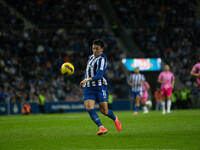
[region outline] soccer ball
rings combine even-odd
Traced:
[[[65,63],[61,66],[61,73],[66,76],[70,76],[71,75],[74,73],[74,67],[71,63],[67,62]]]

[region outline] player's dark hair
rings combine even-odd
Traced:
[[[96,39],[93,41],[93,45],[98,45],[102,48],[104,48],[104,40],[100,39]]]

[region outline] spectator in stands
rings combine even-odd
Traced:
[[[154,96],[155,94],[156,106],[156,110],[157,112],[160,108],[161,111],[162,107],[162,97],[160,88],[156,88],[158,89],[156,90]]]
[[[31,107],[29,103],[28,102],[24,104],[22,110],[22,114],[25,114],[23,115],[27,114],[26,115],[31,114]]]
[[[29,19],[35,23],[40,27],[32,29],[16,28],[15,29],[16,21],[12,21],[11,27],[6,28],[7,22],[3,21],[3,19],[12,20],[14,16],[10,14],[9,9],[0,5],[1,9],[0,11],[4,16],[2,19],[0,16],[0,27],[4,29],[0,33],[0,82],[3,83],[2,93],[8,93],[7,99],[9,99],[13,102],[19,102],[28,100],[31,102],[39,102],[38,94],[40,93],[40,89],[48,89],[45,95],[47,101],[80,101],[82,98],[82,91],[77,84],[81,80],[85,70],[86,59],[89,54],[90,46],[88,41],[97,37],[102,38],[107,43],[106,48],[106,55],[112,59],[110,59],[108,69],[110,74],[114,74],[108,78],[112,81],[117,78],[119,86],[123,86],[123,72],[119,72],[114,63],[120,60],[119,55],[124,56],[123,52],[117,47],[117,43],[111,33],[104,31],[103,24],[99,24],[102,18],[96,8],[95,4],[91,3],[88,5],[85,3],[78,1],[70,2],[72,1],[58,1],[54,7],[55,2],[49,1],[38,1],[36,2],[32,0],[28,3],[24,0],[19,0],[17,4],[9,0],[10,4],[24,12],[33,12],[31,13],[22,13],[27,17],[26,15],[30,15],[28,19]],[[60,75],[59,67],[66,61],[72,62],[77,70],[74,75],[70,77],[70,79]],[[53,24],[59,28],[52,28],[52,26],[46,26]],[[78,19],[73,19],[73,17],[80,17],[84,20]],[[52,11],[50,13],[44,12],[44,10]],[[37,21],[37,17],[41,18],[40,22]],[[66,12],[69,16],[62,15]],[[67,12],[66,6],[70,8]],[[76,8],[81,8],[78,12]],[[46,28],[42,28],[44,24]],[[35,14],[40,13],[40,16]],[[73,25],[71,27],[70,21]],[[69,5],[63,5],[67,3]],[[81,17],[82,15],[87,17]],[[84,28],[81,27],[82,24]]]

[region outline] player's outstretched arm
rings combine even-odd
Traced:
[[[191,74],[191,75],[196,77],[200,77],[200,74],[196,73],[195,74],[192,70],[190,74]]]

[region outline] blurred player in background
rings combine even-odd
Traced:
[[[134,115],[137,115],[140,107],[140,98],[141,98],[143,94],[142,87],[141,83],[145,81],[145,79],[144,75],[140,74],[139,68],[137,67],[136,66],[134,73],[130,75],[129,80],[127,81],[128,83],[132,88],[133,99],[135,100],[135,110]]]
[[[169,71],[170,69],[169,65],[165,65],[164,70],[164,72],[161,72],[158,78],[158,82],[161,83],[161,94],[163,98],[162,107],[162,113],[164,114],[166,113],[165,110],[165,97],[167,97],[167,113],[172,113],[171,112],[171,98],[172,90],[174,87],[175,79],[174,74]]]
[[[114,115],[112,111],[108,108],[108,97],[107,82],[105,78],[104,79],[104,75],[107,65],[107,59],[105,55],[103,54],[104,46],[104,41],[100,39],[97,39],[93,41],[92,49],[93,53],[89,58],[86,69],[85,79],[84,80],[80,82],[80,86],[84,88],[84,96],[83,98],[84,104],[91,118],[97,125],[100,129],[98,133],[96,134],[100,135],[104,134],[108,131],[102,124],[97,113],[94,111],[95,102],[99,102],[99,106],[102,114],[106,115],[114,121],[117,129],[119,131],[121,131],[122,127],[121,123],[119,122],[118,117]]]
[[[162,97],[160,88],[157,88],[157,89],[154,94],[155,95],[156,105],[156,111],[160,110],[159,109],[162,105]]]
[[[191,75],[197,77],[197,81],[199,86],[199,91],[200,89],[200,54],[199,56],[199,62],[193,66],[193,68],[191,72]]]
[[[108,103],[108,109],[112,110],[113,96],[113,92],[111,91],[109,92]]]
[[[147,81],[143,82],[141,82],[143,92],[143,96],[141,97],[141,101],[143,108],[143,112],[146,113],[144,114],[149,113],[148,108],[147,110],[146,102],[148,98],[148,92],[150,89],[150,87]]]

